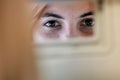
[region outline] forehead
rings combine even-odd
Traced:
[[[72,13],[79,12],[83,13],[89,11],[93,11],[94,9],[94,2],[93,1],[89,1],[85,0],[86,1],[81,0],[83,1],[78,1],[64,2],[58,2],[48,3],[44,11],[45,12],[53,12],[62,13],[60,12],[64,13],[62,12],[66,13],[67,12]]]

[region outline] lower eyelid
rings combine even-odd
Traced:
[[[93,28],[92,27],[86,28],[83,26],[84,27],[80,27],[79,30],[84,33],[89,34],[93,33]]]
[[[61,28],[54,28],[44,27],[44,25],[41,29],[45,31],[43,32],[50,33],[55,33],[59,32]]]

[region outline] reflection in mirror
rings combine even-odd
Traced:
[[[47,2],[40,4],[42,3],[35,3],[35,6],[33,10],[34,12],[34,16],[35,24],[33,30],[34,28],[34,40],[37,41],[53,39],[65,40],[71,38],[80,38],[93,37],[94,35],[94,30],[93,30],[95,22],[94,19],[94,13],[95,8],[94,1],[92,0],[80,0],[76,1],[67,1],[65,2],[61,1],[61,2],[59,1],[47,3]]]

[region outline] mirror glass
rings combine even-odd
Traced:
[[[34,41],[38,41],[53,40],[57,40],[55,39],[62,40],[67,40],[73,38],[91,38],[93,37],[95,33],[94,29],[95,21],[95,4],[94,0],[74,0],[70,1],[44,1],[34,2],[33,13],[34,17],[33,18],[34,23],[33,30],[33,35]]]

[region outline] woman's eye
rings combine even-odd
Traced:
[[[44,26],[52,28],[56,28],[62,25],[57,21],[56,20],[52,20],[47,22],[44,24]]]
[[[80,31],[83,31],[81,32],[89,34],[93,33],[93,29],[94,23],[95,25],[94,19],[90,18],[86,19],[85,19],[80,22],[80,29],[79,27]]]
[[[83,26],[89,27],[93,27],[94,25],[94,20],[92,19],[85,19],[83,20],[82,20],[80,25]]]

